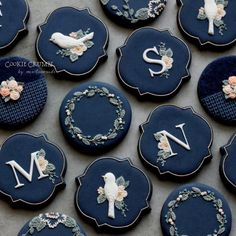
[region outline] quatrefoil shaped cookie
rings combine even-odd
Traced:
[[[0,175],[0,192],[3,197],[15,206],[32,207],[42,207],[50,202],[58,191],[59,190],[65,187],[64,177],[66,169],[66,159],[60,148],[56,145],[50,142],[44,134],[37,136],[27,133],[18,133],[11,136],[2,144],[0,152],[0,166],[1,170]]]
[[[121,159],[110,157],[102,157],[90,164],[85,171],[83,175],[79,176],[76,180],[78,184],[78,189],[75,196],[75,203],[79,213],[99,230],[108,231],[113,233],[128,230],[139,222],[144,213],[148,212],[150,209],[150,202],[152,194],[152,185],[149,179],[143,171],[133,165],[129,158]]]

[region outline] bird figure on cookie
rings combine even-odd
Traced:
[[[215,0],[204,0],[205,4],[204,7],[206,16],[207,16],[209,24],[208,32],[210,35],[214,35],[214,20],[216,19],[217,13],[217,5]]]

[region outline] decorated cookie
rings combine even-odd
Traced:
[[[152,186],[150,180],[141,170],[134,166],[129,159],[121,159],[105,157],[98,159],[88,166],[84,174],[76,179],[79,186],[75,198],[75,203],[78,210],[82,215],[99,229],[114,232],[121,230],[128,230],[137,223],[142,215],[150,209],[149,201],[150,201],[152,193]]]
[[[28,20],[29,16],[29,7],[27,1],[28,0],[0,0],[0,35],[1,33],[0,42],[0,52],[6,52],[6,50],[10,48],[23,36],[27,33],[27,29],[26,24]]]
[[[189,49],[185,43],[171,34],[168,30],[163,31],[159,31],[153,28],[140,28],[130,35],[122,47],[118,48],[117,52],[119,57],[117,65],[117,74],[122,83],[129,88],[136,91],[140,95],[150,95],[160,97],[168,96],[174,93],[180,86],[184,80],[190,78],[189,69],[191,58],[191,54]]]
[[[63,188],[65,185],[63,177],[66,169],[66,160],[63,153],[59,147],[49,141],[45,135],[36,136],[26,133],[18,133],[11,136],[2,144],[0,152],[0,166],[1,170],[0,175],[0,193],[13,204],[17,206],[38,207],[43,206],[49,202],[59,189]]]
[[[220,165],[220,173],[223,181],[229,189],[235,192],[236,188],[236,174],[234,169],[235,161],[236,143],[236,139],[235,141],[236,134],[234,134],[229,141],[228,144],[227,144],[220,149],[222,157]]]
[[[76,220],[71,217],[64,214],[52,212],[49,213],[41,214],[40,215],[35,217],[30,221],[26,223],[26,224],[21,230],[18,235],[19,236],[57,236],[61,235],[66,236],[86,236],[85,232],[83,230],[80,225],[76,222]]]
[[[209,186],[198,183],[192,183],[180,187],[171,193],[165,202],[161,214],[161,225],[163,233],[163,236],[177,236],[181,235],[198,236],[229,236],[231,229],[231,222],[232,220],[231,211],[227,202],[223,196],[216,190]]]
[[[232,45],[236,40],[236,32],[235,28],[236,14],[236,1],[220,0],[201,0],[197,1],[187,0],[176,0],[180,7],[178,15],[178,24],[181,31],[192,40],[197,43],[201,46],[214,47],[226,47]]]
[[[210,116],[221,122],[228,124],[236,124],[236,56],[230,56],[217,59],[208,65],[203,72],[199,80],[198,87],[198,93],[199,99],[203,107]]]
[[[134,27],[138,25],[142,25],[150,22],[154,20],[159,17],[165,8],[167,1],[168,0],[144,0],[140,1],[132,0],[100,0],[102,6],[105,12],[111,19],[120,24],[127,27]]]
[[[129,129],[131,121],[131,109],[128,101],[124,95],[117,89],[109,84],[97,82],[83,84],[73,89],[67,94],[62,103],[60,110],[60,121],[63,132],[68,140],[79,150],[91,153],[95,153],[108,150],[118,144],[126,135]]]
[[[64,75],[75,76],[84,76],[90,74],[98,65],[101,61],[107,58],[106,49],[108,45],[108,30],[101,20],[92,15],[89,9],[78,9],[71,7],[62,7],[52,12],[43,24],[38,27],[39,31],[38,40],[37,38],[36,47],[37,53],[40,59],[52,68],[55,73]]]
[[[28,123],[36,118],[41,112],[46,102],[47,98],[47,86],[45,78],[41,70],[36,62],[30,61],[24,58],[16,57],[6,57],[0,59],[0,67],[1,71],[0,76],[0,125],[3,127],[8,127],[19,126]]]
[[[169,177],[180,178],[187,177],[192,175],[199,171],[204,162],[212,158],[210,149],[212,142],[212,130],[206,120],[199,115],[190,107],[181,108],[171,105],[164,105],[156,108],[149,116],[148,120],[140,126],[141,132],[139,143],[139,153],[142,161],[149,166],[157,170],[157,174]]]

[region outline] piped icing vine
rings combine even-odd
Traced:
[[[226,0],[204,0],[205,5],[199,9],[197,19],[202,20],[208,20],[209,24],[208,32],[210,35],[214,35],[214,27],[217,27],[219,30],[219,34],[222,35],[224,30],[227,30],[227,27],[223,19],[226,15],[227,13],[225,8],[228,6],[228,1]]]
[[[57,32],[52,34],[50,41],[57,45],[62,49],[58,50],[57,53],[59,55],[63,58],[68,56],[71,62],[76,62],[86,51],[94,46],[94,42],[92,40],[94,36],[94,32],[90,32],[90,28],[85,31],[84,31],[80,29],[79,31],[70,33],[69,36],[64,35],[61,33]]]
[[[236,76],[231,76],[227,79],[229,80],[223,80],[222,91],[223,89],[224,94],[226,99],[232,99],[232,100],[236,98]]]
[[[12,75],[8,80],[4,81],[1,82],[0,87],[0,94],[5,102],[9,102],[10,100],[15,101],[19,100],[22,92],[23,92],[24,86],[23,88],[24,84],[25,83],[19,82],[18,83]]]
[[[121,101],[119,96],[115,96],[115,94],[111,93],[108,89],[104,87],[100,88],[96,86],[89,86],[86,90],[82,91],[75,92],[73,97],[69,100],[67,102],[65,109],[66,114],[65,123],[68,129],[68,131],[72,136],[72,137],[80,140],[86,145],[103,145],[104,143],[117,137],[119,131],[124,129],[124,125],[125,123],[124,119],[126,112],[123,106],[123,102]],[[80,102],[81,99],[88,99],[93,97],[98,94],[101,97],[106,97],[109,103],[116,107],[117,118],[114,120],[113,125],[106,134],[96,134],[95,136],[85,135],[82,130],[78,127],[74,125],[73,112],[75,110],[76,104]]]
[[[129,211],[128,210],[127,206],[124,200],[128,195],[128,193],[126,189],[129,187],[130,182],[125,180],[123,176],[120,176],[120,177],[116,179],[113,173],[108,173],[101,177],[103,177],[105,183],[105,187],[100,187],[97,189],[98,195],[97,199],[97,203],[100,204],[105,203],[103,202],[108,201],[109,205],[108,213],[108,217],[115,219],[115,213],[114,208],[116,208],[121,211],[122,215],[126,218],[126,211]]]
[[[123,4],[122,8],[120,8],[116,5],[115,4],[111,6],[112,10],[115,11],[117,16],[123,17],[128,20],[132,23],[136,23],[139,21],[146,20],[150,18],[155,18],[155,17],[160,15],[160,14],[164,9],[166,4],[166,0],[163,1],[159,0],[150,0],[147,7],[141,8],[137,10],[136,10],[130,6],[129,1],[130,0],[123,0]],[[103,5],[107,5],[108,4],[110,0],[100,0]]]
[[[206,235],[209,236],[216,236],[220,235],[225,232],[225,225],[227,222],[227,218],[223,208],[223,204],[221,199],[215,197],[215,196],[214,192],[210,191],[200,191],[202,190],[196,187],[192,187],[191,189],[184,189],[183,191],[179,192],[179,194],[176,199],[171,200],[168,204],[168,211],[165,217],[166,219],[166,223],[170,225],[170,227],[169,232],[171,236],[182,236],[182,234],[178,232],[178,228],[176,224],[177,216],[175,213],[175,209],[180,208],[182,203],[186,201],[190,198],[200,198],[205,201],[211,203],[214,207],[216,211],[216,218],[219,225],[220,226],[216,229],[215,229],[213,233]]]
[[[22,236],[28,236],[37,234],[42,231],[47,227],[47,228],[52,229],[56,228],[59,224],[61,224],[70,229],[71,229],[72,233],[73,236],[84,236],[84,235],[81,231],[80,227],[79,226],[74,219],[64,214],[57,213],[51,212],[52,213],[41,214],[38,216],[32,219],[29,223],[29,228],[27,232],[21,235]]]

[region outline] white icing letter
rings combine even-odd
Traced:
[[[166,139],[168,143],[168,145],[170,149],[170,157],[173,156],[177,155],[179,153],[174,153],[172,149],[168,139],[170,139],[181,146],[187,150],[191,150],[190,146],[187,139],[183,128],[185,125],[185,123],[181,123],[183,124],[176,125],[175,127],[180,129],[182,133],[184,138],[184,142],[174,136],[165,130],[155,133],[157,134],[161,134],[166,137]]]
[[[153,52],[157,54],[158,56],[159,54],[159,53],[156,47],[154,46],[153,48],[149,48],[144,51],[143,56],[144,61],[148,63],[154,64],[158,64],[162,66],[162,69],[160,71],[156,72],[152,70],[149,67],[149,71],[152,78],[153,77],[156,75],[159,75],[165,72],[167,68],[166,69],[166,65],[162,60],[154,59],[149,58],[147,54],[150,52]]]
[[[42,179],[43,178],[48,177],[48,175],[45,175],[42,171],[39,164],[37,157],[38,150],[37,152],[31,153],[31,160],[30,169],[29,173],[24,170],[17,162],[13,160],[5,163],[5,164],[10,165],[13,171],[17,184],[15,187],[15,188],[19,188],[24,186],[24,184],[22,183],[20,183],[18,176],[16,172],[17,171],[23,176],[30,182],[32,182],[33,172],[34,164],[34,162],[38,171],[39,175],[38,179]]]

